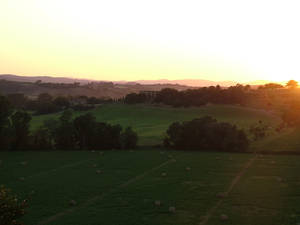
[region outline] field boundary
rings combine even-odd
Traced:
[[[141,174],[136,176],[117,186],[112,188],[109,190],[103,193],[102,194],[86,200],[83,204],[77,207],[71,208],[58,213],[39,222],[38,225],[44,225],[56,220],[61,217],[73,212],[76,210],[84,208],[96,201],[100,200],[119,189],[120,188],[124,188],[133,183],[143,178],[148,175],[148,174],[161,168],[172,162],[172,159],[170,159],[150,169]]]
[[[256,155],[250,159],[239,172],[231,182],[228,188],[224,194],[225,197],[227,197],[244,174],[247,170],[253,163],[257,157],[257,155]],[[223,203],[224,199],[220,199],[213,207],[209,209],[207,213],[204,217],[204,219],[198,224],[200,225],[204,225],[208,222],[211,217],[220,206]]]

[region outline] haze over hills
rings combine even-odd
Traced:
[[[198,79],[190,79],[170,80],[166,79],[152,80],[147,80],[125,81],[115,81],[99,80],[85,79],[81,79],[62,77],[40,76],[21,76],[9,74],[0,74],[0,79],[11,81],[26,82],[35,82],[39,80],[45,83],[71,83],[78,82],[82,84],[87,84],[93,82],[112,82],[115,84],[120,84],[133,85],[140,84],[144,85],[163,84],[169,84],[189,86],[197,87],[212,86],[220,85],[225,87],[235,85],[239,82],[229,81],[214,81]],[[253,81],[246,84],[252,85],[259,85],[271,82],[263,79],[258,81]]]

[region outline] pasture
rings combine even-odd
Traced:
[[[99,224],[112,225],[120,224],[127,225],[175,225],[232,224],[257,225],[296,224],[300,223],[299,200],[300,193],[299,162],[300,156],[262,156],[251,154],[214,153],[192,152],[166,151],[155,149],[148,150],[89,152],[4,152],[0,153],[1,166],[0,171],[1,183],[10,188],[22,197],[30,197],[29,206],[24,221],[26,225],[46,224],[51,225],[95,225]],[[170,212],[169,207],[175,207]]]
[[[228,105],[209,105],[201,107],[177,108],[163,106],[139,105],[110,104],[101,106],[93,110],[87,111],[94,115],[98,121],[108,122],[114,124],[121,124],[123,127],[130,126],[139,134],[139,145],[150,146],[161,144],[165,131],[171,123],[178,121],[186,121],[205,116],[211,116],[222,122],[229,122],[247,130],[252,124],[256,123],[260,120],[274,127],[280,123],[280,118],[263,110],[259,110],[250,108]],[[45,119],[54,118],[58,118],[60,114],[50,114],[48,115],[34,116],[31,123],[31,129],[33,130],[42,124]],[[75,112],[73,116],[77,116],[80,114],[86,112]]]

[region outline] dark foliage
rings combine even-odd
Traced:
[[[24,224],[17,220],[21,219],[25,213],[25,209],[27,205],[27,201],[25,200],[19,200],[16,196],[12,194],[10,190],[2,186],[0,186],[0,224],[3,225],[20,225]]]
[[[249,130],[249,132],[252,136],[253,140],[256,141],[262,139],[267,136],[267,134],[269,126],[261,121],[258,121],[258,123],[251,126]]]
[[[11,148],[14,150],[24,150],[28,148],[29,144],[29,124],[31,120],[31,115],[24,111],[16,111],[11,117],[11,121],[13,136],[12,144]]]
[[[131,127],[127,127],[121,134],[121,138],[122,148],[125,149],[134,149],[137,145],[138,137],[136,133],[136,132],[133,131]]]
[[[124,102],[128,104],[144,103],[148,102],[157,103],[161,103],[172,106],[177,107],[202,106],[208,103],[223,104],[240,104],[242,105],[246,103],[250,86],[238,85],[223,89],[219,86],[206,87],[195,89],[188,89],[183,91],[179,91],[175,89],[170,88],[166,88],[159,91],[154,95],[147,95],[144,93],[138,93],[140,94],[133,93],[129,94],[124,98]]]
[[[195,119],[191,121],[184,122],[182,123],[176,122],[170,125],[167,131],[167,136],[164,141],[164,145],[171,148],[183,150],[190,150],[209,151],[207,150],[230,152],[243,152],[247,150],[249,143],[248,139],[246,135],[243,130],[239,130],[235,126],[228,123],[221,123],[211,117],[207,116],[199,119]]]
[[[142,93],[136,94],[138,93],[129,93],[131,94],[127,94],[124,99],[124,102],[128,104],[132,104],[143,103],[147,102],[148,99],[146,95]]]

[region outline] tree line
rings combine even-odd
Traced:
[[[206,87],[195,89],[188,89],[183,91],[179,91],[175,89],[169,88],[162,89],[162,90],[157,92],[155,96],[150,96],[144,93],[132,93],[125,96],[124,102],[128,104],[145,103],[162,103],[166,105],[170,105],[176,107],[202,106],[208,103],[225,104],[240,104],[242,105],[246,103],[250,87],[249,85],[244,86],[239,84],[225,89],[218,86],[214,86]]]
[[[70,108],[74,110],[80,111],[84,111],[89,110],[94,108],[94,105],[108,103],[112,102],[112,99],[108,98],[101,98],[82,96],[58,96],[54,97],[47,93],[42,93],[38,95],[36,99],[29,98],[23,94],[19,93],[14,93],[16,94],[11,94],[7,95],[8,100],[14,108],[21,110],[28,110],[33,111],[37,114],[46,114],[58,112]]]
[[[92,114],[88,113],[73,118],[72,110],[66,110],[60,115],[59,119],[52,119],[44,121],[43,125],[34,131],[30,133],[30,122],[32,118],[31,114],[22,110],[14,110],[6,96],[0,96],[0,150],[49,150],[53,149],[62,150],[84,150],[119,149],[132,149],[136,147],[138,139],[137,133],[133,131],[131,127],[124,129],[119,125],[113,125],[102,122],[97,122],[95,117]]]

